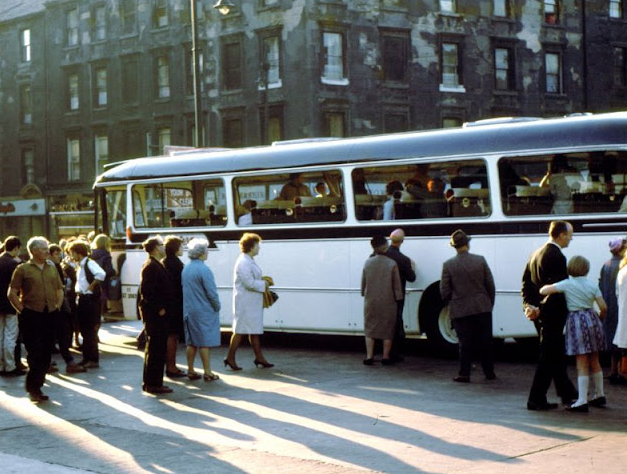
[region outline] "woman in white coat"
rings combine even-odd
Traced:
[[[618,305],[618,322],[615,335],[613,342],[619,349],[627,349],[627,256],[621,260],[619,267],[620,269],[617,277],[616,286]]]
[[[239,242],[241,253],[236,262],[234,270],[233,311],[233,331],[227,356],[224,360],[224,366],[228,366],[233,370],[242,370],[236,363],[235,355],[243,336],[247,334],[254,353],[254,362],[256,366],[261,366],[265,368],[274,366],[265,359],[261,349],[260,336],[263,332],[263,295],[269,285],[267,281],[262,278],[262,271],[253,259],[259,252],[261,239],[259,235],[252,233],[244,233]]]

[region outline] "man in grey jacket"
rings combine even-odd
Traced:
[[[493,277],[489,267],[484,257],[479,255],[469,253],[469,244],[470,238],[461,230],[456,230],[451,236],[450,245],[458,251],[456,256],[444,262],[440,284],[440,290],[443,301],[449,304],[449,314],[459,339],[459,351],[460,367],[459,374],[453,381],[468,383],[470,379],[472,356],[473,350],[478,350],[481,354],[481,362],[484,373],[488,380],[495,379],[492,343],[492,310],[495,298],[495,287]]]

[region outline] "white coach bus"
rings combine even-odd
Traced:
[[[452,129],[392,134],[349,139],[298,141],[271,146],[217,151],[193,150],[167,156],[134,159],[107,170],[95,183],[98,230],[110,234],[119,257],[125,254],[121,272],[125,318],[136,319],[136,298],[141,264],[147,258],[140,245],[150,235],[205,236],[212,246],[207,263],[213,269],[223,305],[220,323],[230,326],[233,267],[239,252],[238,241],[244,231],[259,233],[264,242],[257,260],[265,274],[273,277],[280,300],[264,313],[264,327],[270,331],[340,334],[361,334],[363,329],[363,301],[359,291],[363,264],[371,253],[370,238],[376,234],[386,235],[401,226],[407,235],[402,251],[417,263],[417,281],[408,283],[404,316],[405,330],[409,337],[425,336],[438,348],[448,348],[457,340],[438,292],[442,263],[455,254],[448,243],[451,232],[461,228],[472,237],[471,251],[485,256],[495,276],[497,297],[492,319],[495,338],[535,336],[534,326],[523,317],[520,291],[523,268],[532,251],[546,241],[550,220],[565,219],[574,225],[574,238],[565,255],[584,254],[592,263],[590,278],[597,279],[601,265],[609,258],[608,241],[627,232],[627,112],[542,120],[513,120]],[[296,176],[301,184],[282,194],[283,186]],[[396,191],[386,196],[386,187]]]

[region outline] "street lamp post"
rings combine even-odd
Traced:
[[[193,81],[195,129],[194,135],[196,147],[204,147],[204,142],[202,111],[202,100],[200,88],[200,71],[198,45],[197,18],[197,0],[190,0],[191,14],[192,38]],[[222,15],[227,15],[235,5],[228,0],[218,0],[214,6]]]

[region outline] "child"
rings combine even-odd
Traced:
[[[570,278],[551,285],[544,285],[540,290],[540,294],[545,295],[564,292],[568,310],[565,335],[566,354],[575,355],[578,377],[578,400],[565,409],[575,412],[588,412],[588,405],[600,407],[606,404],[603,387],[603,373],[599,363],[598,352],[604,349],[604,340],[603,327],[601,321],[605,315],[607,308],[598,286],[587,280],[586,276],[589,271],[590,265],[588,260],[581,256],[574,256],[569,260],[567,268]],[[589,382],[589,372],[593,378],[596,393],[589,403],[587,397]],[[593,308],[595,300],[600,310],[600,316]]]

